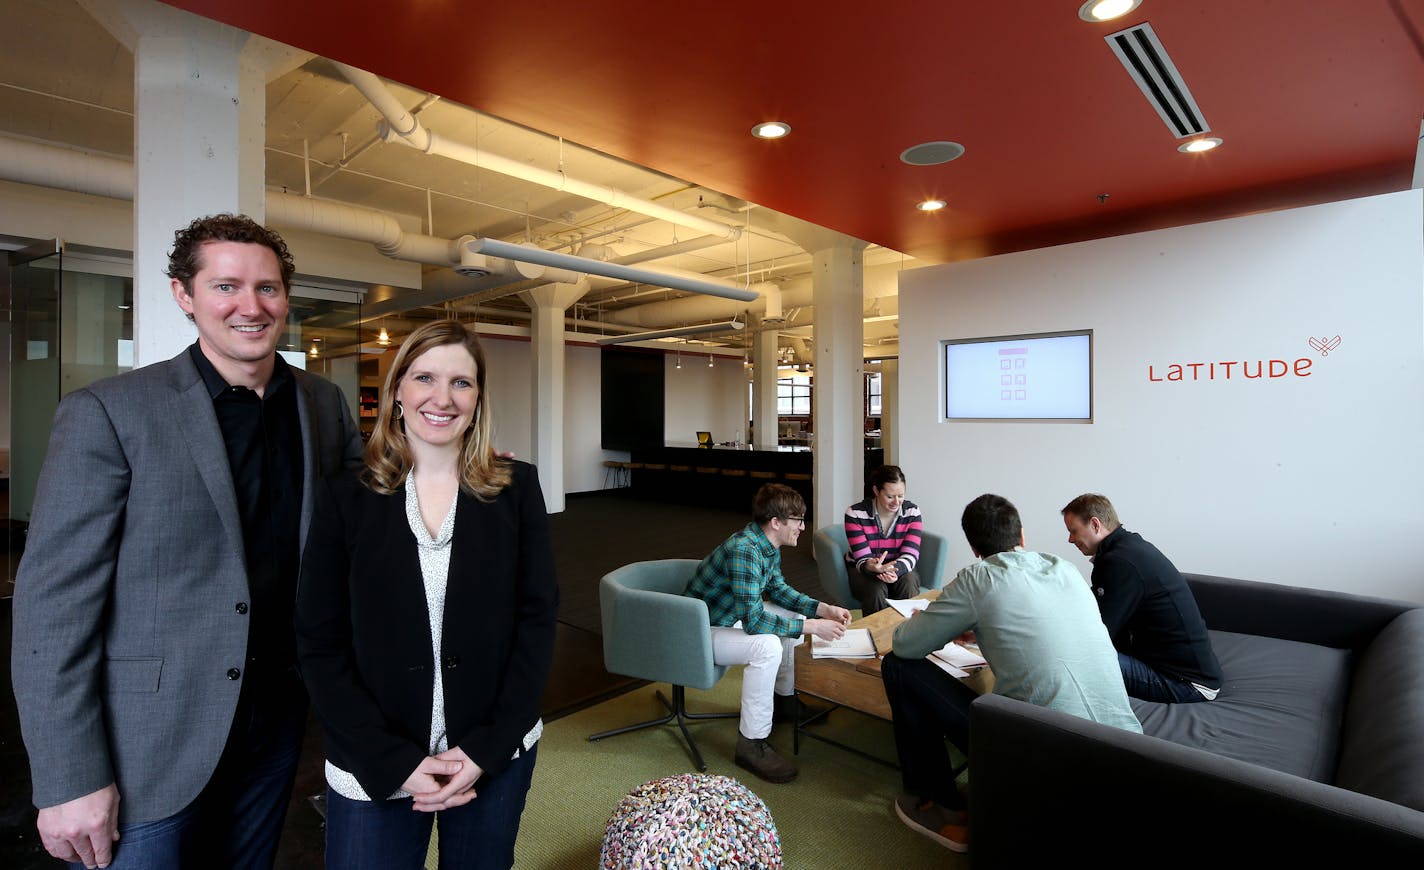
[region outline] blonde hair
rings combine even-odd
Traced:
[[[395,416],[396,394],[401,381],[417,359],[432,348],[449,345],[461,345],[475,361],[478,396],[472,424],[464,434],[460,458],[461,488],[482,501],[491,501],[511,483],[510,462],[495,456],[492,445],[492,423],[488,402],[485,355],[476,335],[455,320],[440,320],[421,326],[409,335],[398,351],[381,391],[378,419],[365,451],[366,469],[361,478],[367,487],[382,494],[395,494],[403,485],[415,462],[400,418]]]

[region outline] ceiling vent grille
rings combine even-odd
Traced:
[[[1150,25],[1145,23],[1106,36],[1105,40],[1176,138],[1184,138],[1202,134],[1210,130],[1187,86]]]

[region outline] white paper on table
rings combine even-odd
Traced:
[[[970,676],[969,672],[957,668],[932,654],[926,657],[927,660],[953,677],[960,679],[964,679]]]
[[[866,629],[847,629],[841,639],[829,641],[813,636],[812,645],[812,658],[874,658],[877,652],[870,632]]]
[[[951,642],[940,649],[931,653],[931,657],[941,660],[960,670],[970,670],[983,667],[988,664],[977,651],[973,651],[955,642]]]
[[[898,612],[904,617],[908,618],[915,612],[927,608],[930,602],[927,599],[917,598],[916,599],[896,600],[890,600],[886,603]]]

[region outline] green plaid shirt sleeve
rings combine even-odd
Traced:
[[[817,602],[797,592],[786,584],[780,570],[780,553],[754,522],[725,541],[700,563],[686,593],[707,602],[712,626],[730,626],[739,620],[748,634],[772,634],[794,638],[801,633],[800,621],[766,612],[762,605],[762,595],[769,592],[773,601],[791,610],[814,615]]]

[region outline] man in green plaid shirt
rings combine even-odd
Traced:
[[[764,484],[753,501],[754,521],[719,545],[697,568],[686,593],[704,601],[708,607],[715,664],[744,666],[739,739],[735,756],[736,764],[773,783],[794,780],[798,769],[774,750],[767,740],[774,721],[795,721],[797,706],[794,690],[794,650],[804,632],[829,640],[841,637],[851,617],[846,609],[811,599],[788,586],[781,572],[780,546],[795,546],[805,523],[805,502],[795,490],[780,484]]]

